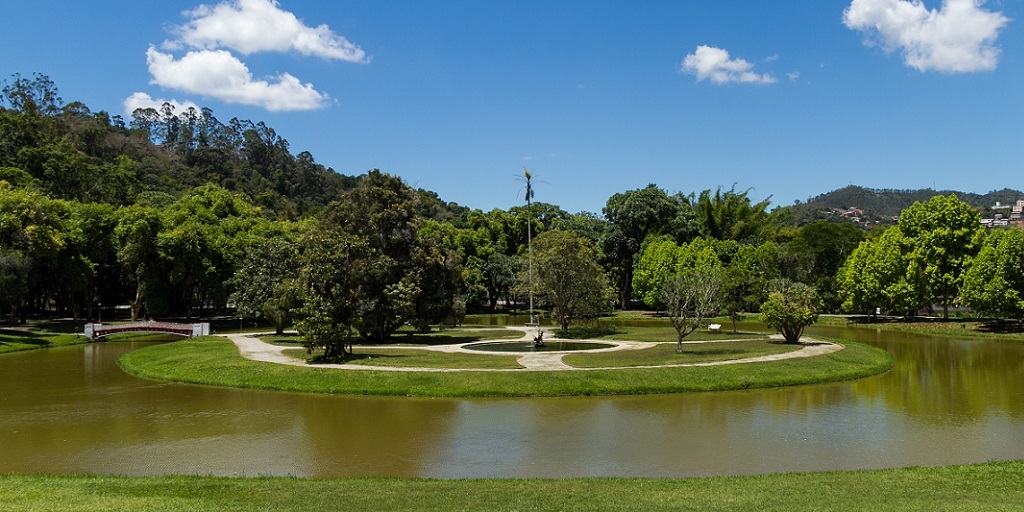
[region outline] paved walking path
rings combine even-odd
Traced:
[[[573,371],[623,369],[623,367],[605,368],[580,368],[569,366],[562,361],[562,357],[570,352],[536,352],[527,354],[510,352],[486,352],[491,355],[517,355],[521,369],[458,369],[380,366],[343,364],[316,364],[316,368],[333,368],[351,370],[366,370],[408,372],[476,372]],[[222,334],[233,342],[242,356],[251,360],[298,366],[308,366],[304,360],[285,355],[283,351],[294,347],[274,345],[263,341],[258,337],[273,333]],[[733,360],[652,366],[631,366],[627,369],[708,366],[761,362],[812,357],[835,352],[845,348],[840,344],[804,337],[803,347],[797,350],[784,353]],[[573,340],[615,345],[612,347],[586,351],[590,353],[626,350],[638,350],[654,346],[652,342],[597,340]],[[461,344],[430,346],[414,346],[388,345],[387,349],[429,350],[452,353],[464,353],[485,354],[481,352],[466,349],[465,345],[482,342],[471,342]],[[511,342],[533,342],[533,337],[529,332],[517,339],[490,340],[486,343]],[[712,341],[690,341],[683,344],[715,343],[741,340],[729,339]],[[551,331],[545,330],[545,340],[558,341]],[[522,331],[523,327],[506,327],[512,331]],[[771,335],[770,339],[782,339],[781,335]]]

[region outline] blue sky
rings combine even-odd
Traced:
[[[516,177],[527,167],[537,176],[536,199],[561,205],[565,210],[599,212],[611,194],[655,183],[673,193],[733,186],[781,206],[851,184],[880,188],[947,188],[981,193],[1005,187],[1019,188],[1024,151],[1024,0],[926,0],[838,0],[769,2],[754,0],[705,2],[390,0],[376,2],[224,1],[66,1],[4,0],[0,17],[0,75],[43,73],[55,81],[65,101],[81,100],[92,109],[125,115],[126,106],[147,98],[210,107],[222,122],[235,117],[265,122],[290,142],[293,153],[309,150],[317,161],[348,175],[379,168],[461,204],[479,209],[507,208],[523,201]]]

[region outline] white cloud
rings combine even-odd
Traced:
[[[742,59],[731,59],[727,50],[710,46],[702,45],[697,47],[694,53],[686,56],[680,65],[680,72],[695,75],[698,82],[707,79],[716,84],[725,84],[734,82],[764,84],[776,83],[776,79],[770,74],[759,74],[752,71],[754,65]]]
[[[983,9],[984,0],[943,0],[941,10],[929,9],[919,0],[854,0],[844,12],[843,21],[849,29],[865,32],[865,45],[878,45],[887,52],[900,50],[906,65],[920,71],[937,71],[951,73],[963,73],[994,70],[997,66],[1000,50],[995,44],[998,33],[1010,20],[1001,13]]]
[[[364,50],[331,30],[326,24],[313,27],[307,26],[292,13],[281,9],[277,0],[235,0],[211,6],[204,5],[183,14],[193,19],[175,30],[181,42],[194,48],[207,50],[227,48],[245,55],[260,52],[282,52],[295,51],[303,55],[352,62],[369,62]],[[171,41],[165,48],[178,47],[178,41]]]
[[[311,84],[303,84],[295,77],[285,72],[272,81],[255,79],[245,64],[225,50],[205,50],[189,52],[180,59],[151,47],[147,52],[147,62],[152,78],[151,83],[163,87],[214,98],[225,102],[259,106],[271,111],[310,110],[322,108],[330,101],[328,96],[315,90]]]
[[[141,92],[135,92],[123,101],[125,112],[129,117],[137,109],[153,108],[159,111],[166,102],[173,106],[176,113],[180,113],[185,111],[189,108],[193,108],[198,112],[202,108],[192,101],[179,101],[175,99],[154,99],[149,94]]]
[[[789,78],[791,82],[796,83],[798,80],[800,76],[800,72],[789,72],[791,73],[786,73],[787,77]]]
[[[232,103],[258,106],[273,111],[313,110],[326,107],[330,102],[330,97],[285,71],[270,77],[254,77],[246,64],[236,56],[264,52],[288,53],[319,57],[329,60],[366,63],[369,59],[361,48],[331,30],[327,25],[307,26],[292,13],[281,9],[277,0],[224,0],[214,5],[203,5],[182,14],[190,19],[187,23],[169,29],[176,39],[165,41],[160,47],[162,51],[151,45],[147,53],[147,63],[152,79],[150,83],[166,88]],[[124,101],[126,106],[154,101],[144,93],[135,93]]]

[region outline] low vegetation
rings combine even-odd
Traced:
[[[0,475],[0,510],[25,512],[59,510],[66,512],[120,510],[147,511],[188,511],[199,510],[238,511],[345,510],[350,512],[388,510],[417,511],[452,510],[587,511],[606,510],[625,511],[748,510],[774,511],[828,510],[897,512],[927,510],[981,511],[1018,510],[1024,501],[1024,462],[1012,461],[959,466],[689,479],[620,479],[509,480],[331,479],[262,478],[248,479],[190,476],[149,477],[145,478]]]

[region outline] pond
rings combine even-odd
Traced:
[[[117,357],[145,343],[113,342],[2,355],[0,364],[0,473],[287,475],[306,477],[377,476],[445,478],[638,476],[643,477],[677,477],[937,465],[1024,458],[1024,343],[936,338],[863,329],[812,328],[813,334],[859,340],[884,348],[897,356],[898,366],[886,374],[852,382],[768,390],[610,398],[492,399],[430,399],[346,397],[239,390],[148,381],[125,375],[115,364]]]

